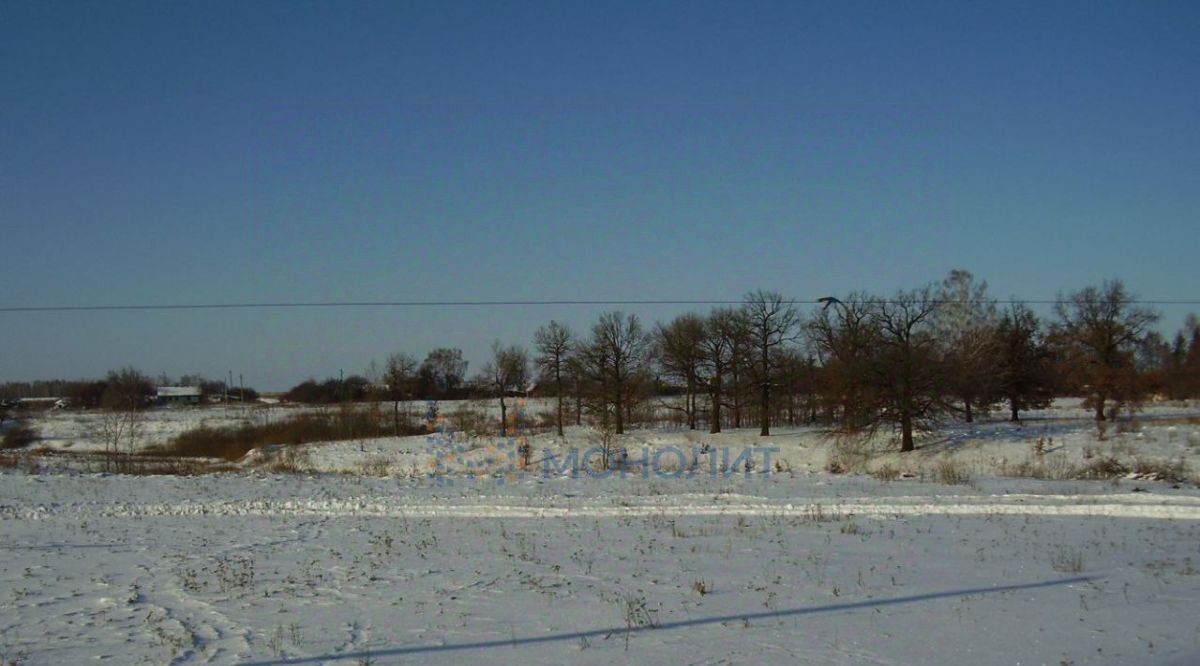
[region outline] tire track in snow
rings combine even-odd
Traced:
[[[488,503],[465,500],[448,503],[408,500],[402,497],[366,497],[335,499],[249,499],[203,503],[155,504],[120,503],[98,504],[0,505],[0,520],[37,520],[57,518],[246,517],[329,517],[460,518],[551,518],[753,516],[823,518],[856,516],[881,518],[934,515],[1030,515],[1200,520],[1200,497],[1142,494],[1134,495],[1053,495],[850,497],[798,498],[770,501],[759,498],[711,496],[701,501],[696,497],[597,497],[584,500],[530,502]]]

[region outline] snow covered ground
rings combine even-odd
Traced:
[[[92,663],[639,663],[995,663],[1197,663],[1200,651],[1200,492],[1154,484],[1151,492],[1133,493],[1133,484],[988,479],[970,487],[907,482],[885,484],[864,476],[737,475],[674,480],[531,478],[514,483],[322,475],[115,476],[0,473],[0,590],[0,655],[21,664]]]
[[[182,477],[84,474],[61,453],[30,455],[37,464],[0,471],[0,664],[134,663],[301,664],[479,663],[1154,664],[1200,664],[1200,493],[1194,481],[1200,440],[1200,409],[1191,404],[1157,405],[1136,421],[1098,431],[1075,401],[1065,401],[1017,426],[999,420],[949,426],[912,454],[874,453],[859,474],[828,474],[829,459],[847,453],[816,428],[781,429],[769,439],[750,429],[711,435],[672,429],[636,431],[614,443],[630,452],[625,473],[600,474],[581,464],[597,433],[573,427],[565,439],[533,434],[534,464],[524,471],[516,462],[517,439],[480,438],[458,433],[313,444],[252,453],[231,473]],[[1056,473],[1109,456],[1124,462],[1180,463],[1186,478],[1166,482],[1142,476],[1101,481],[1058,480]],[[206,410],[163,410],[159,437],[205,418],[238,422],[242,415]],[[260,463],[286,455],[299,473],[269,474]],[[74,415],[46,415],[41,432],[64,433]],[[935,482],[948,460],[962,470],[954,484]],[[752,473],[736,461],[751,449]]]

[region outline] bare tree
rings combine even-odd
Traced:
[[[387,358],[383,374],[383,380],[387,387],[388,394],[393,402],[393,408],[394,431],[398,436],[401,432],[400,402],[411,398],[417,375],[418,364],[415,358],[406,353],[394,353]]]
[[[1200,322],[1194,314],[1189,314],[1181,331],[1177,333],[1171,345],[1166,365],[1164,381],[1167,394],[1175,400],[1200,396]]]
[[[874,299],[865,293],[852,293],[845,302],[832,298],[807,322],[806,332],[811,347],[816,353],[820,364],[819,383],[824,401],[830,413],[840,412],[840,429],[845,435],[858,433],[874,424],[879,409],[878,384],[875,371],[876,355],[880,346],[880,334],[877,322],[872,315]]]
[[[816,374],[815,361],[811,355],[807,355],[803,349],[795,347],[789,347],[778,350],[779,385],[782,390],[783,405],[779,408],[786,416],[787,424],[795,426],[803,420],[815,421],[816,393],[815,378]]]
[[[1054,333],[1065,350],[1071,368],[1077,373],[1077,379],[1087,394],[1086,404],[1094,408],[1096,421],[1104,421],[1106,401],[1114,398],[1117,407],[1129,402],[1137,402],[1141,397],[1132,355],[1159,316],[1155,311],[1135,305],[1136,301],[1119,280],[1106,281],[1100,287],[1090,286],[1059,299],[1054,309],[1060,321]]]
[[[721,432],[722,422],[722,404],[724,397],[724,380],[730,366],[733,362],[735,340],[743,329],[740,311],[729,308],[715,308],[704,321],[704,330],[699,342],[701,380],[707,389],[710,398],[709,431],[714,434]]]
[[[1010,421],[1017,422],[1021,410],[1044,408],[1050,404],[1054,395],[1054,369],[1051,351],[1045,342],[1040,323],[1035,313],[1022,303],[1013,303],[1002,315],[995,332],[996,344],[996,378],[998,395],[1009,403]]]
[[[689,429],[696,430],[697,414],[697,398],[702,351],[701,344],[705,334],[704,320],[696,314],[687,313],[677,317],[666,325],[659,324],[656,328],[654,336],[654,350],[662,370],[667,376],[682,382],[685,390],[683,411],[687,420]]]
[[[585,390],[589,381],[587,357],[587,346],[576,340],[570,352],[565,360],[564,369],[567,379],[571,385],[571,393],[574,403],[574,422],[576,426],[582,426],[583,407]]]
[[[556,424],[558,437],[564,436],[563,386],[564,374],[569,374],[568,360],[574,345],[574,336],[569,328],[552,320],[548,325],[540,327],[535,333],[535,345],[538,352],[536,360],[542,379],[553,381],[556,399]]]
[[[778,293],[759,290],[748,294],[744,298],[743,309],[755,353],[755,375],[759,386],[760,436],[770,436],[771,394],[772,386],[776,379],[776,369],[773,352],[784,344],[795,340],[799,333],[800,316],[793,304]]]
[[[727,404],[732,413],[732,426],[739,430],[743,424],[743,407],[746,403],[746,395],[748,391],[748,378],[752,371],[754,351],[745,309],[738,308],[736,317],[729,321],[730,327],[731,355],[728,367],[731,383],[725,393],[731,398]]]
[[[455,348],[440,348],[430,351],[426,358],[422,363],[418,371],[423,397],[440,398],[447,398],[452,397],[462,384],[467,373],[468,363],[463,357],[461,349]]]
[[[506,395],[510,392],[524,392],[528,379],[528,359],[526,351],[516,344],[503,348],[497,340],[492,346],[492,358],[486,363],[481,375],[482,382],[498,397],[501,410],[501,436],[508,436],[508,429]]]
[[[602,423],[607,423],[608,405],[612,408],[615,434],[624,434],[625,422],[634,384],[645,365],[648,340],[636,315],[615,311],[602,314],[599,320],[592,328],[592,340],[584,351],[584,358],[590,373],[598,382],[601,400]]]
[[[994,404],[996,395],[995,373],[997,312],[994,300],[987,297],[987,281],[977,282],[969,271],[956,269],[940,284],[935,297],[939,305],[935,322],[936,331],[945,348],[948,371],[945,377],[948,391],[960,401],[965,421],[972,422],[976,409],[987,410]]]
[[[111,472],[124,470],[129,455],[135,452],[144,424],[144,412],[153,393],[153,385],[145,375],[130,366],[120,370],[109,372],[101,401],[101,413],[98,425],[98,432],[104,447],[106,469]]]
[[[879,393],[886,407],[880,413],[883,418],[898,425],[901,432],[901,452],[915,451],[914,428],[927,426],[944,407],[940,352],[932,324],[938,307],[929,286],[915,291],[902,291],[890,300],[876,299],[872,305],[871,316],[879,330],[880,347],[875,365]]]

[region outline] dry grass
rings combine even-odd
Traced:
[[[900,474],[900,470],[890,463],[885,462],[875,467],[870,473],[874,478],[883,482],[890,482],[898,478]]]
[[[857,474],[870,472],[868,465],[871,458],[878,453],[870,436],[858,434],[838,434],[834,436],[830,452],[827,458],[825,467],[826,471],[836,474],[848,473]]]
[[[1136,477],[1173,483],[1187,482],[1191,477],[1190,471],[1186,462],[1181,458],[1173,461],[1139,459],[1134,462],[1132,472]]]
[[[293,473],[310,471],[312,468],[308,449],[297,446],[285,446],[269,452],[265,456],[260,466],[268,471],[276,473]]]
[[[1129,473],[1130,469],[1113,456],[1103,456],[1089,461],[1077,467],[1072,471],[1068,473],[1068,478],[1099,480],[1118,478]]]
[[[1050,562],[1053,570],[1058,572],[1067,573],[1081,573],[1084,569],[1084,560],[1082,551],[1074,548],[1063,546],[1051,553]]]
[[[933,468],[933,473],[934,477],[938,482],[951,485],[963,485],[970,482],[970,475],[964,464],[957,460],[953,459],[948,459],[935,462]]]
[[[383,454],[378,454],[370,457],[361,464],[360,471],[362,475],[367,476],[386,477],[391,475],[391,459],[387,456]]]
[[[1173,483],[1179,483],[1193,480],[1191,470],[1183,459],[1171,460],[1137,459],[1130,466],[1114,456],[1104,456],[1087,459],[1081,464],[1072,463],[1065,455],[1047,455],[1033,457],[1017,463],[1002,463],[998,471],[1002,476],[1023,477],[1047,480],[1105,480],[1121,478],[1128,476]]]

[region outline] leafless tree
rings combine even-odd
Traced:
[[[797,347],[787,347],[778,350],[776,364],[779,370],[779,385],[782,392],[780,396],[783,403],[778,410],[786,415],[786,420],[789,425],[795,425],[804,420],[815,421],[816,399],[816,374],[815,361],[811,355],[806,354],[804,349]]]
[[[401,432],[401,422],[400,405],[402,401],[410,399],[416,382],[418,365],[416,359],[407,353],[394,353],[387,358],[383,374],[383,380],[387,387],[388,394],[393,402],[394,431],[398,436]]]
[[[1001,316],[995,332],[996,344],[996,378],[998,395],[1009,403],[1011,422],[1019,421],[1021,410],[1044,408],[1050,404],[1054,396],[1055,382],[1053,356],[1045,342],[1040,323],[1035,313],[1023,303],[1013,303]]]
[[[1097,421],[1106,420],[1105,407],[1109,399],[1115,400],[1117,408],[1126,403],[1136,403],[1141,397],[1133,364],[1133,353],[1159,317],[1157,312],[1137,305],[1135,297],[1127,292],[1120,280],[1106,281],[1100,287],[1090,286],[1059,299],[1055,307],[1059,321],[1053,333],[1063,348],[1070,366],[1077,374],[1077,380],[1087,393],[1086,403],[1092,407]]]
[[[569,374],[568,361],[575,343],[572,331],[564,325],[552,320],[548,325],[540,327],[535,333],[535,345],[538,353],[536,360],[543,381],[553,380],[556,399],[556,424],[558,437],[564,436],[564,410],[563,406],[564,392],[564,375]]]
[[[153,385],[147,377],[131,366],[108,374],[101,402],[102,409],[97,427],[98,433],[104,447],[106,471],[120,471],[125,470],[129,455],[135,452],[144,427],[144,412],[153,393]]]
[[[898,425],[901,433],[901,452],[915,451],[914,428],[927,426],[945,408],[941,354],[933,324],[938,306],[930,288],[926,287],[913,291],[902,291],[890,299],[876,299],[871,306],[871,316],[879,330],[880,347],[875,364],[879,392],[886,406],[880,413],[883,418]]]
[[[760,290],[747,294],[744,299],[743,309],[754,350],[754,370],[759,390],[760,436],[770,436],[771,399],[772,387],[776,380],[777,369],[773,360],[773,351],[798,337],[801,318],[793,304],[779,293]]]
[[[752,393],[750,383],[754,360],[754,347],[749,325],[744,308],[737,308],[736,316],[728,321],[729,326],[728,333],[731,344],[731,354],[728,366],[730,383],[724,392],[729,398],[726,405],[732,413],[732,427],[741,428],[743,424],[743,408],[747,402],[747,394]]]
[[[629,405],[632,398],[634,384],[645,367],[648,338],[643,331],[638,317],[633,314],[626,315],[618,311],[603,313],[593,326],[591,343],[583,350],[586,364],[591,375],[597,380],[603,409],[602,422],[607,422],[608,405],[612,410],[615,434],[623,434]]]
[[[715,308],[704,321],[704,330],[699,342],[700,360],[699,370],[702,382],[707,389],[710,398],[709,431],[714,434],[721,432],[722,422],[722,406],[724,398],[725,377],[734,359],[735,340],[740,337],[744,328],[741,312],[730,308]]]
[[[876,355],[880,346],[880,333],[875,319],[872,315],[874,299],[865,293],[852,293],[844,302],[833,298],[815,313],[805,327],[810,346],[816,352],[820,367],[818,382],[825,403],[831,413],[840,412],[840,430],[847,435],[859,433],[873,424],[880,409],[875,369]]]
[[[481,382],[498,397],[501,410],[501,436],[508,436],[508,430],[506,395],[511,392],[524,392],[528,381],[528,356],[524,349],[516,345],[502,347],[497,340],[492,346],[492,357],[485,365],[481,375]]]
[[[654,350],[663,373],[667,376],[682,382],[685,390],[683,410],[690,430],[696,429],[697,419],[697,399],[700,367],[702,359],[702,342],[705,335],[704,319],[693,313],[687,313],[677,317],[666,325],[659,324],[656,328],[654,336]]]
[[[934,325],[938,336],[945,348],[947,371],[945,378],[947,391],[958,398],[965,421],[972,422],[976,409],[988,410],[996,401],[996,378],[997,338],[995,332],[998,317],[995,301],[987,296],[987,282],[976,282],[971,272],[956,269],[940,284],[935,296],[938,306]]]
[[[461,349],[455,348],[438,348],[429,352],[418,371],[420,384],[423,397],[442,398],[452,397],[462,384],[467,373],[468,363],[463,357]]]
[[[574,414],[573,418],[575,426],[582,426],[583,405],[586,388],[589,382],[588,367],[588,347],[576,340],[564,363],[564,369],[567,380],[571,386],[571,394],[574,404]]]

